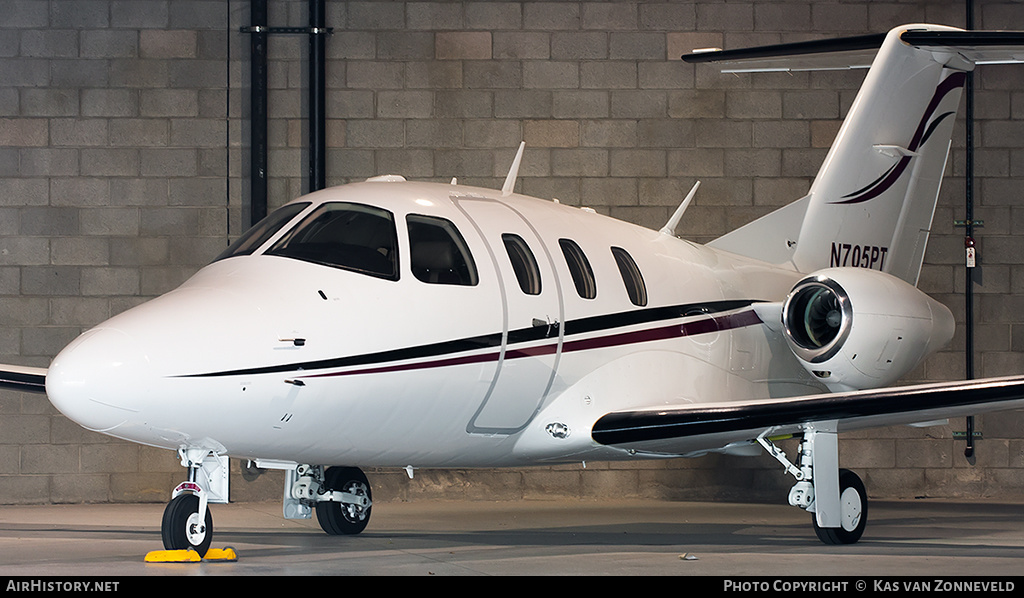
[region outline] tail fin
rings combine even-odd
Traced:
[[[806,198],[711,242],[709,246],[793,267],[805,273],[833,266],[864,267],[888,272],[912,284],[917,283],[948,152],[956,113],[968,73],[977,64],[992,62],[1020,62],[1024,54],[1024,34],[1013,32],[974,32],[933,25],[908,25],[893,30],[884,36],[867,36],[831,42],[814,42],[740,51],[701,53],[683,57],[690,62],[716,61],[743,64],[745,68],[726,68],[730,72],[836,69],[836,57],[849,59],[844,68],[866,66],[868,56],[881,41],[864,82]]]

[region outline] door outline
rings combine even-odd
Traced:
[[[500,201],[485,196],[451,195],[453,202],[469,221],[486,249],[491,260],[492,270],[498,278],[502,305],[502,335],[501,346],[494,376],[485,396],[467,424],[466,431],[472,434],[510,435],[523,430],[539,412],[554,383],[561,356],[564,336],[564,304],[562,290],[553,256],[535,228],[518,210]],[[542,267],[542,293],[535,297],[554,302],[555,317],[553,322],[549,314],[538,314],[545,317],[545,325],[549,328],[556,323],[558,332],[555,351],[550,358],[550,375],[539,391],[533,408],[518,421],[510,422],[505,425],[485,425],[476,423],[506,404],[494,402],[502,400],[502,392],[510,389],[502,379],[502,373],[507,371],[505,364],[510,331],[524,327],[510,325],[510,293],[523,294],[515,278],[510,279],[503,271],[500,261],[504,256],[505,247],[500,235],[505,233],[517,234],[533,249],[538,263],[546,263],[546,268]],[[482,223],[496,239],[491,239],[478,220],[480,214],[473,215],[473,206],[486,206],[506,213],[524,228],[513,227],[508,229],[491,227],[488,222]]]

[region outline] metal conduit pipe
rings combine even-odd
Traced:
[[[309,0],[309,88],[308,92],[309,158],[309,192],[323,189],[326,185],[326,114],[325,110],[326,96],[326,36],[328,32],[325,26],[325,7],[324,0]]]
[[[974,248],[973,180],[974,166],[974,83],[973,72],[968,72],[966,80],[965,132],[966,158],[965,187],[965,245],[968,251]],[[973,265],[969,259],[965,271],[965,378],[974,379],[974,336],[973,289]],[[964,454],[970,463],[975,463],[974,430],[974,416],[966,416],[966,445]],[[966,0],[966,30],[974,29],[973,0]]]
[[[267,166],[268,160],[267,133],[268,103],[267,80],[267,44],[268,40],[267,23],[267,0],[252,0],[250,4],[251,22],[248,31],[250,35],[250,181],[250,227],[263,219],[267,213]]]
[[[250,124],[251,137],[250,198],[250,227],[264,218],[268,212],[267,172],[268,162],[268,118],[267,47],[269,34],[307,34],[309,38],[308,77],[309,84],[308,97],[309,163],[308,182],[309,192],[325,188],[326,181],[326,37],[333,31],[325,26],[326,12],[324,0],[308,0],[309,24],[307,28],[295,27],[268,27],[267,0],[250,0],[251,26],[241,28],[241,32],[250,34],[251,109]]]

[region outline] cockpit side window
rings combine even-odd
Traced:
[[[647,295],[644,281],[641,273],[636,263],[626,250],[618,247],[611,247],[611,251],[615,259],[630,300],[635,306],[646,306],[647,302]]]
[[[279,240],[267,251],[267,255],[282,256],[353,271],[393,281],[399,279],[397,240],[393,215],[386,210],[366,205],[338,202],[330,202],[322,205],[307,216]]]
[[[217,261],[231,257],[251,254],[261,246],[310,204],[307,201],[299,203],[290,203],[275,210],[247,231],[212,261]]]
[[[519,285],[523,293],[530,295],[539,295],[541,291],[541,280],[539,267],[533,253],[525,241],[517,235],[508,233],[501,236]]]
[[[572,240],[563,238],[558,241],[565,258],[577,292],[581,298],[593,300],[596,296],[596,283],[592,269],[588,260],[580,247]]]
[[[410,244],[410,265],[412,273],[418,280],[432,284],[472,286],[478,284],[478,276],[474,261],[466,243],[455,225],[450,221],[442,218],[412,214],[407,216],[407,221]]]

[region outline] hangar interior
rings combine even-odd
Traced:
[[[677,231],[685,238],[703,243],[805,195],[865,72],[726,75],[679,59],[694,48],[731,48],[884,32],[897,24],[926,22],[981,29],[1024,29],[1024,13],[1014,1],[741,0],[587,1],[45,0],[1,0],[0,50],[0,362],[45,367],[62,347],[94,324],[177,286],[217,255],[258,216],[322,184],[337,185],[385,174],[499,188],[521,140],[526,144],[517,190],[659,229],[697,179],[702,187]],[[918,368],[906,382],[939,381],[1024,373],[1024,215],[1019,189],[1024,172],[1024,67],[990,66],[974,74],[972,119],[961,108],[919,287],[952,309],[959,327],[951,345]],[[781,500],[791,483],[771,457],[708,456],[693,459],[503,470],[420,470],[411,481],[402,470],[369,470],[376,500],[642,497],[669,499]],[[41,396],[0,391],[0,504],[163,502],[184,473],[175,454],[87,432],[60,414]],[[873,497],[1019,497],[1024,489],[1024,413],[1010,412],[974,418],[975,463],[964,457],[967,420],[926,428],[892,427],[842,436],[840,464],[859,472]],[[232,461],[232,501],[279,499],[280,472],[258,473]],[[965,264],[965,221],[971,219],[979,264],[968,272]],[[323,5],[323,22],[316,26],[310,5]],[[264,6],[266,34],[253,28]]]

